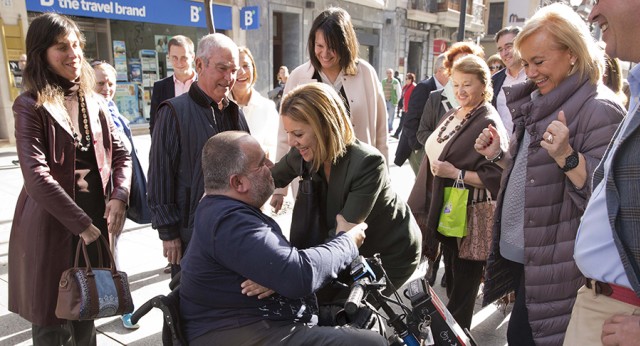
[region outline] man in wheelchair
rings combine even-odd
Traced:
[[[247,133],[230,131],[218,134],[207,141],[202,153],[202,162],[205,184],[205,193],[196,210],[193,238],[182,262],[182,275],[180,285],[180,312],[184,333],[190,345],[270,345],[274,344],[295,345],[387,345],[386,339],[374,331],[344,327],[324,327],[316,325],[318,309],[314,292],[333,279],[358,256],[358,248],[364,242],[366,224],[351,225],[339,214],[337,218],[337,237],[330,242],[304,250],[293,248],[286,239],[277,223],[259,210],[275,190],[269,167],[273,164],[266,158],[258,142]]]

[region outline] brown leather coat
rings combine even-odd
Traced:
[[[63,107],[47,103],[37,108],[34,96],[24,93],[16,99],[13,106],[17,152],[24,181],[24,185],[17,202],[9,243],[9,309],[34,324],[44,326],[64,323],[55,316],[59,280],[62,272],[72,266],[72,258],[75,251],[72,247],[72,237],[81,233],[91,224],[91,219],[74,201],[75,176],[75,148],[71,131],[66,120],[66,111]],[[116,198],[128,203],[131,180],[131,158],[115,134],[115,127],[106,109],[99,102],[97,94],[86,95],[86,103],[93,138],[97,164],[101,174],[105,200]]]

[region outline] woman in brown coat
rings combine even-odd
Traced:
[[[459,107],[453,108],[443,116],[436,129],[425,142],[426,154],[415,184],[408,201],[423,231],[423,250],[426,257],[432,261],[436,258],[439,241],[445,249],[444,254],[448,301],[447,307],[461,327],[470,329],[474,306],[482,274],[484,262],[463,259],[458,256],[458,238],[445,236],[437,232],[441,212],[443,208],[445,187],[450,187],[457,178],[461,176],[465,186],[469,191],[469,205],[477,189],[484,196],[488,195],[483,191],[488,190],[494,196],[498,193],[502,169],[491,163],[482,156],[472,150],[478,131],[490,124],[500,130],[504,143],[508,142],[506,132],[497,112],[490,103],[492,95],[491,76],[488,67],[483,59],[475,55],[469,55],[455,61],[451,71],[451,82]]]
[[[75,23],[66,17],[49,12],[34,19],[28,30],[26,42],[28,61],[23,77],[26,91],[18,97],[13,105],[17,151],[24,181],[24,185],[17,202],[9,245],[9,310],[18,314],[32,323],[32,336],[34,345],[95,345],[96,339],[94,321],[70,321],[58,319],[55,315],[59,281],[63,271],[72,267],[76,244],[79,240],[89,244],[89,252],[95,254],[98,242],[93,242],[101,235],[118,234],[122,231],[129,194],[131,174],[131,162],[127,151],[116,137],[114,125],[105,109],[100,106],[97,95],[93,91],[93,73],[83,54],[84,38]]]

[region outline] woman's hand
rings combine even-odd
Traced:
[[[249,279],[246,279],[241,285],[242,290],[241,292],[249,297],[253,296],[258,295],[258,299],[266,298],[270,296],[275,293],[275,291],[260,285],[256,283]]]
[[[346,232],[356,245],[359,249],[366,237],[364,230],[369,227],[366,223],[362,223],[356,224],[348,222],[340,213],[336,217],[336,234],[338,235],[341,233]]]
[[[431,170],[433,175],[444,178],[457,179],[459,175],[460,170],[447,161],[434,160],[431,164]]]
[[[116,199],[111,199],[107,204],[105,209],[104,218],[107,219],[108,231],[116,236],[120,235],[123,229],[124,224],[126,217],[126,207],[124,202],[120,200]]]
[[[280,194],[273,194],[271,198],[270,203],[271,207],[273,208],[275,213],[278,213],[281,209],[283,205],[284,199],[284,195]]]
[[[476,140],[474,145],[474,149],[480,154],[484,156],[489,159],[495,158],[499,155],[502,150],[500,137],[497,130],[493,125],[489,124],[489,126],[482,131],[478,136]]]
[[[88,245],[94,241],[98,239],[101,234],[100,230],[95,226],[92,224],[90,224],[89,227],[79,234],[79,235],[86,245]]]
[[[558,119],[551,122],[547,128],[543,135],[543,139],[540,143],[541,147],[547,150],[549,155],[562,167],[567,156],[571,154],[573,150],[569,143],[569,130],[566,124],[566,120],[564,112],[560,111],[558,115]]]

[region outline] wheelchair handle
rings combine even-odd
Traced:
[[[347,313],[351,315],[357,312],[361,305],[365,290],[365,287],[369,280],[368,278],[362,278],[353,283],[348,297],[344,305],[344,308]]]
[[[156,297],[146,302],[135,311],[134,312],[131,317],[131,323],[135,325],[139,320],[141,318],[147,314],[153,307],[153,302],[159,297]]]

